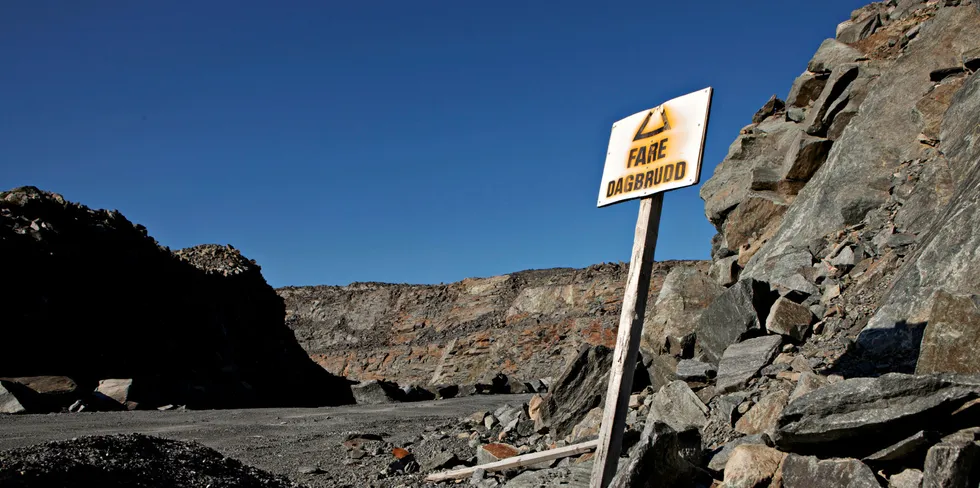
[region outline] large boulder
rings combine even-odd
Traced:
[[[619,468],[615,476],[609,484],[609,488],[686,488],[699,485],[708,486],[712,478],[697,466],[693,460],[700,458],[701,440],[698,430],[692,429],[679,432],[662,423],[654,422],[647,425],[639,442],[630,449],[628,459]]]
[[[788,402],[789,394],[781,389],[764,396],[754,405],[736,422],[735,430],[746,435],[771,434],[776,428],[779,416]]]
[[[57,412],[67,409],[70,405],[83,396],[82,391],[79,386],[73,379],[63,376],[33,376],[29,377],[1,378],[28,411],[34,413]]]
[[[709,409],[698,397],[684,381],[674,381],[658,390],[653,396],[645,425],[651,425],[655,422],[665,423],[675,431],[682,431],[691,427],[702,428],[707,425]]]
[[[724,487],[729,488],[751,488],[767,486],[782,462],[786,454],[765,445],[755,444],[743,444],[734,448],[724,468]]]
[[[352,391],[356,404],[381,404],[399,402],[406,396],[396,383],[378,380],[370,380],[351,386]]]
[[[781,470],[783,488],[882,488],[871,468],[856,459],[840,458],[821,460],[816,457],[790,454],[784,459]]]
[[[131,379],[106,379],[100,381],[94,393],[95,397],[103,402],[112,403],[129,410],[133,410],[139,407],[140,402],[138,392],[138,387],[134,387],[134,381]]]
[[[726,290],[697,268],[686,266],[676,266],[668,274],[657,298],[654,315],[645,322],[641,338],[641,350],[646,358],[661,354],[689,357],[693,354],[695,328],[702,313],[716,297]]]
[[[594,346],[583,348],[575,359],[571,361],[556,381],[550,392],[544,397],[540,410],[540,416],[536,426],[540,430],[547,428],[558,439],[570,434],[573,428],[583,420],[591,409],[603,406],[608,384],[608,375],[612,365],[613,351],[605,346]]]
[[[25,413],[27,410],[20,402],[7,388],[10,384],[0,380],[0,413],[9,414]]]
[[[697,345],[704,359],[713,363],[717,363],[727,347],[745,338],[762,333],[767,314],[773,300],[768,284],[749,279],[740,281],[715,298],[700,316],[696,328]]]
[[[747,381],[753,377],[776,356],[782,343],[782,338],[777,335],[769,335],[746,340],[730,346],[725,350],[718,367],[716,386],[717,392],[724,393],[734,391],[745,385]]]
[[[919,376],[891,373],[878,378],[854,378],[828,385],[795,399],[781,413],[773,441],[781,450],[808,454],[865,457],[923,430],[943,431],[951,428],[950,414],[980,396],[980,379],[967,377]]]
[[[980,348],[980,295],[955,296],[941,290],[934,295],[929,321],[924,328],[916,370],[917,374],[939,373],[943,372],[980,374],[980,361],[977,357],[977,352]]]
[[[769,313],[765,324],[766,328],[770,333],[779,334],[795,341],[800,342],[807,336],[814,318],[813,314],[809,308],[801,304],[796,303],[786,298],[781,297],[774,304]]]
[[[970,439],[945,441],[929,448],[924,464],[923,473],[923,488],[976,487],[980,482],[980,445],[973,441],[972,435]]]

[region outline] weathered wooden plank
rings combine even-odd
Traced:
[[[437,482],[454,479],[461,479],[471,476],[474,471],[481,468],[489,472],[533,465],[548,461],[589,452],[596,448],[598,441],[594,440],[560,448],[517,456],[486,464],[431,474],[424,479],[428,481]]]
[[[644,319],[647,295],[649,290],[664,193],[658,193],[641,200],[631,259],[618,331],[617,342],[610,374],[603,416],[590,486],[594,488],[606,488],[616,473],[617,465],[621,450],[630,393]]]

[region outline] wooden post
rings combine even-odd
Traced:
[[[534,465],[553,460],[585,453],[595,449],[598,440],[586,442],[540,452],[521,455],[481,465],[443,472],[429,474],[424,481],[439,482],[449,480],[467,478],[478,469],[484,469],[489,472]]]
[[[606,394],[606,399],[590,485],[591,488],[607,488],[616,472],[621,450],[629,399],[639,348],[640,337],[643,327],[647,296],[651,279],[654,256],[663,201],[663,193],[657,193],[651,196],[641,199],[629,271],[627,279],[615,351]]]

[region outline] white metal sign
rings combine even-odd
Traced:
[[[712,93],[711,87],[667,101],[660,106],[634,114],[613,124],[598,200],[598,207],[647,196],[661,192],[698,184],[701,169],[702,155]]]

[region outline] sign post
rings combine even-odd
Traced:
[[[606,488],[614,477],[621,452],[626,416],[645,313],[646,298],[649,291],[664,191],[698,184],[712,92],[711,87],[670,100],[659,107],[637,113],[613,124],[597,206],[601,207],[629,200],[640,198],[640,206],[612,366],[590,485],[594,488]]]

